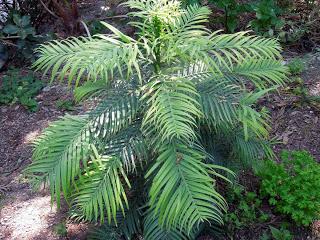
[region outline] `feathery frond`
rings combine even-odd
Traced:
[[[118,132],[124,127],[128,126],[130,124],[135,120],[139,107],[138,96],[133,92],[114,91],[113,93],[110,92],[109,96],[106,96],[90,114],[90,118],[93,123],[90,129],[91,133],[98,139],[105,140],[109,139],[110,137]]]
[[[148,157],[148,149],[144,139],[140,130],[141,124],[135,123],[122,130],[112,138],[112,140],[105,143],[104,153],[109,156],[115,156],[119,157],[122,161],[123,166],[127,173],[134,173],[137,169],[137,165],[143,168]]]
[[[80,162],[83,161],[83,165],[85,165],[90,151],[89,126],[88,116],[68,116],[68,115],[53,123],[53,124],[48,127],[35,143],[36,148],[33,153],[33,163],[26,169],[26,173],[44,176],[49,181],[52,200],[56,197],[58,208],[60,205],[61,188],[66,198],[70,193],[70,186],[74,180],[80,173]]]
[[[208,81],[198,85],[199,92],[202,111],[204,114],[205,119],[209,124],[213,126],[223,124],[234,124],[237,118],[237,110],[239,103],[239,98],[241,94],[241,89],[237,85],[225,83],[224,81],[212,81]]]
[[[148,91],[143,98],[148,98],[147,102],[150,106],[146,113],[143,120],[143,126],[152,126],[156,128],[160,135],[162,143],[167,140],[170,141],[175,138],[177,139],[188,140],[195,139],[194,128],[197,126],[196,121],[202,114],[199,109],[200,105],[197,99],[198,94],[193,84],[187,81],[181,81],[184,79],[173,79],[175,80],[162,82],[158,81],[149,86]]]
[[[158,220],[151,211],[150,211],[145,218],[144,225],[144,231],[143,236],[144,234],[145,239],[152,240],[183,240],[194,239],[190,237],[191,234],[189,235],[177,228],[173,229],[167,230],[161,227]]]
[[[155,173],[150,191],[150,205],[155,207],[154,214],[159,214],[157,219],[162,227],[166,229],[170,229],[179,226],[186,229],[189,234],[193,227],[197,226],[201,223],[207,221],[214,221],[222,224],[222,212],[226,210],[226,204],[222,197],[214,190],[214,180],[208,175],[208,167],[203,161],[205,156],[200,152],[180,143],[163,146],[158,157],[156,162],[147,174],[148,177]]]
[[[95,150],[95,154],[92,157],[92,163],[90,167],[86,172],[76,183],[76,191],[74,194],[74,205],[82,211],[86,220],[93,220],[97,221],[99,218],[102,223],[106,217],[110,224],[113,219],[116,224],[117,222],[117,212],[121,209],[124,215],[125,213],[124,209],[128,206],[127,198],[124,185],[130,188],[130,184],[128,179],[122,166],[121,160],[117,157],[111,156],[99,155]]]
[[[100,81],[102,80],[94,82],[88,81],[81,86],[77,87],[74,92],[74,97],[77,103],[78,102],[79,102],[94,96],[96,96],[107,90],[107,86],[108,86],[105,81]]]
[[[36,70],[44,70],[45,75],[51,68],[51,82],[57,77],[63,80],[66,76],[70,85],[75,80],[75,86],[79,84],[81,78],[86,75],[88,79],[96,81],[101,78],[108,82],[110,77],[112,77],[115,70],[118,70],[121,75],[123,71],[126,71],[128,77],[133,73],[133,69],[138,73],[140,73],[138,62],[139,56],[139,48],[135,42],[125,43],[118,40],[116,36],[106,36],[100,35],[93,38],[72,38],[61,41],[54,41],[41,45],[36,52],[40,57],[33,65]]]

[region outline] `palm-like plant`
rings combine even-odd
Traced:
[[[243,162],[247,164],[264,155],[273,155],[268,142],[268,116],[266,112],[256,110],[252,105],[270,90],[282,85],[287,71],[281,63],[280,48],[276,40],[251,36],[244,32],[233,34],[211,33],[205,26],[210,12],[207,7],[191,6],[182,10],[177,0],[130,0],[124,3],[135,11],[130,14],[136,21],[129,23],[137,29],[136,38],[127,36],[108,24],[103,23],[113,34],[54,41],[41,46],[38,50],[39,58],[34,65],[38,70],[51,71],[52,78],[68,79],[69,83],[74,82],[76,100],[81,101],[93,96],[101,102],[91,112],[80,116],[66,116],[50,125],[37,141],[32,163],[27,170],[35,179],[49,182],[52,195],[59,205],[61,192],[80,218],[90,221],[109,222],[109,239],[122,235],[129,239],[137,232],[143,232],[146,239],[191,239],[205,222],[222,223],[222,215],[228,205],[215,189],[216,177],[228,180],[224,172],[232,172],[219,163]],[[85,75],[88,80],[79,87]],[[113,228],[118,230],[111,234]],[[253,90],[249,91],[248,84]]]

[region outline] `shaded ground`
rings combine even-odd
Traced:
[[[35,113],[30,113],[18,105],[10,106],[0,106],[0,190],[7,193],[5,197],[0,203],[0,239],[24,239],[28,240],[39,239],[55,240],[60,239],[84,239],[86,227],[82,225],[72,224],[67,224],[68,232],[68,238],[63,237],[59,237],[55,230],[57,224],[65,221],[66,215],[66,208],[62,208],[59,212],[54,206],[51,209],[50,202],[50,196],[47,191],[34,192],[28,184],[24,182],[22,171],[26,165],[30,164],[32,151],[31,143],[50,122],[65,114],[62,110],[57,109],[56,104],[56,100],[61,99],[67,99],[72,96],[65,87],[57,86],[53,86],[44,88],[40,95],[36,96],[39,103],[39,111]]]
[[[272,119],[272,125],[271,136],[275,138],[279,143],[275,146],[275,150],[278,154],[282,149],[299,150],[306,150],[312,153],[320,163],[320,101],[310,101],[300,94],[298,90],[301,86],[295,82],[295,77],[290,77],[291,83],[277,95],[272,95],[264,104],[269,108]],[[307,69],[302,73],[303,85],[308,95],[313,96],[320,95],[320,54],[303,57],[307,63]]]

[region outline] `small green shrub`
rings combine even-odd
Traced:
[[[251,25],[255,32],[261,34],[265,36],[273,37],[275,34],[275,30],[279,30],[283,27],[284,23],[279,17],[282,11],[282,9],[278,6],[274,0],[262,0],[253,5],[253,8],[256,14],[256,19],[252,21],[250,25]]]
[[[275,206],[280,213],[288,215],[299,225],[309,226],[313,220],[319,217],[320,203],[320,166],[308,152],[304,151],[291,151],[293,152],[284,151],[281,156],[282,161],[281,165],[270,160],[266,161],[264,166],[256,174],[262,178],[261,189],[261,195],[268,198],[270,204]]]
[[[235,187],[230,190],[227,195],[226,199],[229,204],[233,206],[230,212],[226,213],[224,220],[226,224],[225,225],[227,228],[227,232],[234,232],[235,230],[244,228],[258,222],[267,222],[270,218],[269,214],[265,213],[261,209],[262,200],[259,197],[255,192],[246,191],[244,187],[240,185],[235,185]]]
[[[31,73],[25,75],[21,75],[17,69],[10,69],[7,73],[2,80],[2,84],[0,87],[0,104],[12,104],[19,103],[31,111],[36,111],[38,108],[38,104],[34,98],[39,92],[43,88],[43,83],[39,80]]]
[[[287,65],[291,74],[294,75],[298,75],[302,73],[305,69],[306,68],[305,64],[303,60],[299,58],[294,58],[294,59],[290,61]]]

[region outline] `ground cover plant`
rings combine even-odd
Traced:
[[[44,84],[30,72],[23,74],[22,75],[18,69],[10,69],[3,78],[0,87],[0,104],[14,104],[19,103],[29,110],[32,111],[36,111],[38,108],[38,104],[34,97],[40,92],[44,85]]]
[[[277,210],[283,214],[287,214],[299,225],[309,226],[313,221],[319,218],[319,208],[320,204],[319,199],[319,182],[320,176],[319,172],[320,166],[308,152],[304,151],[291,151],[293,152],[284,151],[281,156],[282,163],[278,164],[272,161],[267,161],[262,169],[257,174],[262,178],[261,191],[262,196],[268,197],[270,204],[275,206]]]
[[[134,38],[127,36],[109,24],[103,23],[113,34],[74,38],[61,41],[54,41],[41,46],[37,51],[39,58],[33,66],[38,70],[51,71],[52,81],[56,78],[65,79],[76,86],[75,95],[77,101],[82,101],[93,96],[101,102],[90,112],[76,116],[67,115],[49,126],[36,141],[32,164],[25,171],[36,181],[49,182],[52,198],[59,207],[62,194],[71,207],[75,218],[96,222],[108,223],[107,230],[130,239],[134,234],[143,234],[146,239],[193,239],[206,223],[223,224],[223,214],[227,209],[227,203],[216,190],[215,183],[217,178],[229,181],[234,173],[223,166],[247,165],[264,156],[273,157],[268,138],[268,114],[263,109],[259,111],[253,107],[258,99],[284,83],[287,71],[281,60],[281,48],[276,40],[251,36],[244,32],[233,34],[212,33],[205,26],[210,13],[208,8],[194,5],[184,9],[180,7],[180,1],[131,0],[124,3],[132,9],[131,15],[136,21],[129,23],[138,29]],[[246,89],[248,82],[254,86],[253,90]],[[87,78],[86,82],[79,87],[82,78]]]

